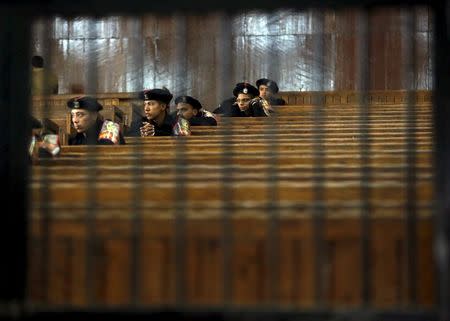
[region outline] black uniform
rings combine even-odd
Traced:
[[[259,90],[260,85],[264,85],[270,88],[270,90],[273,94],[277,94],[279,92],[279,88],[276,82],[272,80],[265,78],[261,78],[256,81],[256,86]],[[281,98],[272,97],[269,99],[269,103],[271,106],[276,105],[274,106],[281,105],[286,105],[286,101],[285,100]]]
[[[234,97],[224,100],[214,112],[226,117],[265,117],[269,115],[270,106],[267,106],[267,102],[265,102],[262,98],[258,97],[259,93],[258,89],[252,85],[246,82],[236,83],[235,89],[234,87],[233,92]],[[248,109],[244,111],[241,111],[237,103],[237,97],[242,93],[254,98],[250,100]]]
[[[69,145],[115,145],[112,141],[105,139],[98,140],[98,137],[100,133],[103,124],[103,120],[97,119],[94,125],[89,128],[86,132],[82,133],[78,133],[74,136],[69,139]],[[125,141],[122,133],[119,133],[119,144],[124,145]]]
[[[197,114],[198,115],[196,115],[189,119],[189,125],[192,126],[217,126],[217,122],[213,115],[209,111],[199,110]],[[174,111],[171,115],[171,116],[176,118],[177,116],[177,111]]]
[[[250,105],[248,109],[244,111],[241,111],[237,104],[232,105],[230,111],[227,113],[222,115],[224,116],[237,117],[266,117],[269,115],[265,112],[262,101],[260,98],[255,98],[250,101]]]
[[[273,106],[286,105],[286,101],[284,99],[280,98],[278,98],[270,97],[269,102],[271,106]]]
[[[217,122],[212,113],[204,110],[199,110],[197,114],[189,120],[190,125],[193,126],[217,126]]]
[[[158,126],[156,122],[152,120],[150,120],[146,117],[142,117],[140,121],[134,122],[131,125],[126,135],[128,136],[132,136],[136,137],[141,136],[140,129],[146,121],[154,126],[155,133],[154,136],[175,136],[174,128],[178,122],[177,118],[167,112],[163,122],[162,126]]]
[[[114,143],[107,139],[98,139],[100,133],[102,128],[103,122],[101,119],[97,118],[95,123],[84,133],[78,133],[74,136],[69,139],[69,145],[113,145]],[[74,97],[67,101],[67,107],[73,110],[82,109],[87,110],[93,112],[98,112],[103,109],[102,105],[94,98],[89,96],[80,96],[78,97]],[[123,137],[122,133],[119,132],[119,144],[125,144],[125,141]]]
[[[212,112],[215,114],[227,115],[231,113],[232,107],[236,102],[236,97],[232,97],[227,99],[226,99],[219,104],[219,106]]]

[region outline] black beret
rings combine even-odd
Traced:
[[[168,89],[162,88],[164,89],[157,89],[145,90],[141,92],[140,91],[139,98],[142,100],[154,100],[169,104],[173,96]]]
[[[175,104],[181,103],[185,103],[190,105],[195,109],[200,110],[202,107],[201,103],[196,99],[190,96],[180,96],[175,99]]]
[[[72,109],[85,109],[91,111],[98,111],[103,109],[102,105],[94,98],[89,96],[78,96],[80,97],[75,97],[71,99],[67,102],[67,106]]]
[[[259,89],[260,86],[263,85],[267,86],[272,92],[276,94],[279,90],[278,86],[276,82],[272,80],[264,78],[257,80],[256,83],[257,88]]]
[[[233,94],[236,98],[240,93],[249,94],[253,96],[259,96],[259,92],[257,88],[256,88],[252,85],[251,84],[246,82],[241,82],[243,83],[237,83],[233,91]]]

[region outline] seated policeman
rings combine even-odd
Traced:
[[[60,150],[59,139],[57,135],[53,134],[45,133],[48,131],[44,127],[41,121],[30,115],[32,130],[31,141],[29,147],[29,152],[32,159],[43,158],[47,158],[55,156],[59,154]]]
[[[230,113],[231,110],[233,105],[236,103],[236,97],[233,96],[233,97],[228,98],[223,101],[218,105],[216,109],[213,110],[213,114],[220,115],[225,115],[225,116]]]
[[[69,145],[113,145],[116,139],[118,144],[125,144],[124,138],[120,132],[118,132],[119,137],[112,140],[99,138],[104,122],[98,112],[103,109],[102,105],[94,98],[89,96],[81,96],[70,99],[67,103],[67,105],[71,110],[71,118],[73,126],[77,132],[77,134],[69,139]]]
[[[40,152],[39,143],[41,139],[42,129],[43,131],[43,126],[41,122],[33,116],[29,116],[31,124],[32,131],[31,132],[31,139],[29,145],[29,151],[30,161],[32,161],[38,158],[38,153]]]
[[[144,101],[144,111],[146,116],[140,120],[132,123],[128,132],[127,131],[127,136],[140,136],[144,137],[151,136],[180,136],[189,134],[189,125],[188,121],[181,118],[178,119],[169,113],[169,105],[173,96],[168,89],[161,89],[143,90],[138,97]]]
[[[231,109],[223,114],[224,116],[239,117],[265,117],[269,115],[269,110],[267,105],[264,100],[257,96],[259,95],[258,89],[249,83],[245,82],[236,84],[232,94],[236,97],[236,101],[232,106],[231,104]]]
[[[267,100],[270,105],[285,105],[286,103],[284,99],[276,97],[277,92],[278,93],[279,89],[277,84],[275,81],[265,78],[263,78],[256,81],[256,87],[258,88],[259,92],[259,96],[264,99]]]
[[[177,115],[184,118],[188,120],[191,126],[216,126],[217,122],[213,114],[210,112],[202,109],[201,103],[196,99],[190,96],[180,96],[175,99],[176,109],[178,110],[176,111]]]

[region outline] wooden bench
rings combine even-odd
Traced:
[[[54,305],[92,306],[92,301],[97,305],[128,305],[132,303],[132,281],[138,279],[138,302],[145,305],[170,305],[175,303],[177,293],[175,284],[178,280],[184,290],[183,302],[187,304],[215,306],[224,303],[224,275],[230,274],[228,285],[231,289],[230,303],[241,307],[271,303],[287,308],[299,307],[310,308],[315,306],[316,287],[314,281],[318,272],[323,282],[323,294],[328,307],[356,307],[362,303],[362,262],[360,246],[363,237],[358,218],[325,218],[322,233],[324,242],[323,265],[317,266],[314,261],[318,251],[314,245],[314,221],[310,218],[292,218],[279,221],[275,241],[271,241],[271,221],[265,218],[237,217],[231,219],[230,265],[223,261],[225,249],[221,242],[223,235],[223,221],[218,218],[188,220],[183,228],[182,247],[184,255],[181,261],[177,261],[175,237],[176,226],[173,219],[153,218],[139,220],[139,229],[136,235],[132,220],[111,217],[85,221],[77,218],[51,221],[48,234],[44,237],[38,225],[34,225],[30,244],[29,297],[35,302],[44,302]],[[408,285],[406,277],[405,222],[397,218],[379,218],[370,222],[370,302],[373,307],[391,308],[410,301],[408,295]],[[431,219],[419,219],[417,227],[417,251],[415,257],[418,263],[416,276],[417,298],[416,306],[429,307],[434,305],[435,293],[431,246],[433,237]],[[49,277],[46,282],[40,269],[47,259],[43,254],[46,245],[50,246],[47,253],[48,267],[45,272]],[[85,274],[88,263],[92,267],[90,277]],[[133,265],[133,252],[136,249],[138,261]],[[137,249],[131,245],[137,236],[139,241]],[[183,266],[179,279],[176,266]],[[269,255],[269,249],[276,250],[275,257]],[[271,289],[275,290],[275,297],[271,300]],[[271,274],[271,266],[276,271]],[[92,238],[87,237],[93,232]]]
[[[315,119],[315,110],[319,107],[315,105],[295,105],[291,106],[278,106],[274,107],[276,112],[269,118],[262,117],[260,118],[218,117],[219,124],[275,124],[307,126],[316,124]],[[398,123],[396,127],[408,123],[408,106],[397,104],[384,104],[380,105],[374,105],[369,108],[369,114],[367,119],[371,125],[378,124],[385,122],[384,126],[388,126],[388,124]],[[118,107],[114,104],[118,104],[117,100],[111,99],[106,99],[107,104],[101,112],[102,116],[106,119],[112,119],[120,124],[123,132],[130,126],[131,122],[142,117],[143,113],[143,108],[136,104],[128,102],[125,107]],[[352,104],[342,105],[324,105],[322,125],[330,124],[355,125],[360,123],[361,119],[359,115],[360,106]],[[419,105],[415,106],[416,122],[419,125],[427,123],[431,123],[432,115],[432,109],[430,103],[424,103]],[[75,134],[70,118],[70,114],[65,112],[65,121],[66,133]],[[56,118],[52,118],[60,127],[62,122],[58,115],[52,114]]]
[[[262,133],[250,133],[243,135],[234,135],[234,132],[226,132],[220,132],[214,135],[193,135],[186,137],[171,137],[165,136],[155,137],[125,137],[127,144],[136,145],[143,145],[152,144],[156,145],[169,143],[170,144],[185,144],[190,142],[200,144],[209,143],[213,144],[224,145],[235,142],[241,142],[270,143],[287,141],[296,142],[300,142],[312,144],[316,141],[313,133],[300,135],[295,133],[283,133],[282,136],[278,135],[275,136]],[[341,133],[337,132],[332,135],[327,135],[322,137],[322,144],[344,142],[361,143],[363,135],[357,132],[353,133]],[[370,141],[371,145],[394,142],[401,142],[406,143],[406,134],[401,132],[390,133],[388,137],[379,132],[377,133],[372,132],[370,135]],[[414,138],[415,142],[428,142],[432,147],[432,134],[428,133],[415,133]],[[201,127],[198,132],[201,132]]]
[[[356,107],[340,114],[329,113],[324,130],[321,173],[318,169],[312,109],[299,116],[281,116],[277,119],[233,119],[215,128],[193,128],[193,137],[126,137],[128,146],[63,146],[59,158],[41,160],[33,167],[30,185],[31,203],[29,295],[31,301],[61,305],[132,304],[133,282],[137,280],[137,299],[142,304],[174,305],[177,295],[176,281],[181,282],[183,303],[220,306],[227,299],[234,305],[277,304],[283,307],[315,307],[316,285],[314,281],[320,275],[325,302],[329,307],[344,308],[355,307],[362,303],[362,269],[361,244],[364,236],[360,219],[366,205],[370,215],[369,274],[370,305],[377,307],[389,308],[410,302],[406,245],[407,239],[405,218],[408,213],[408,168],[415,166],[415,197],[411,200],[417,219],[415,232],[417,270],[413,278],[416,282],[417,306],[423,308],[435,305],[434,270],[432,255],[433,229],[432,213],[434,206],[433,183],[433,146],[430,107],[418,115],[414,135],[416,147],[413,164],[407,164],[412,152],[407,150],[408,123],[401,110],[371,115],[370,155],[366,164],[361,154],[361,126]],[[323,247],[318,249],[315,242],[318,213],[324,214],[322,235]],[[364,167],[370,167],[369,183],[364,186],[360,178]],[[224,284],[230,285],[230,298],[224,297]],[[322,265],[315,265],[316,257],[320,252],[323,257]],[[182,247],[183,256],[178,258],[176,243]],[[231,242],[223,245],[225,230]],[[229,253],[230,263],[222,260]],[[292,117],[296,125],[285,122]],[[274,158],[273,146],[279,144]],[[182,230],[180,240],[175,233]],[[274,123],[281,125],[273,131]]]
[[[284,99],[288,105],[310,105],[314,104],[335,105],[349,105],[361,104],[361,93],[353,91],[335,91],[313,92],[289,91],[279,93],[280,97]],[[408,95],[413,94],[413,102],[418,105],[432,103],[432,91],[424,90],[419,90],[411,92],[404,90],[372,90],[367,93],[366,99],[370,104],[375,105],[404,104],[408,102]]]
[[[96,165],[103,166],[129,166],[134,164],[157,165],[164,164],[172,167],[180,163],[180,156],[186,164],[199,164],[215,166],[218,172],[225,161],[230,165],[253,164],[270,164],[274,166],[285,164],[309,166],[313,168],[316,161],[315,154],[315,149],[313,145],[299,141],[290,141],[280,142],[276,151],[277,159],[270,159],[272,151],[267,143],[263,141],[258,143],[250,142],[238,142],[227,147],[227,151],[232,151],[233,155],[224,156],[224,147],[217,144],[202,145],[195,142],[189,144],[190,136],[183,139],[187,144],[179,148],[176,138],[165,139],[166,143],[162,148],[146,148],[141,150],[138,155],[134,155],[137,150],[137,146],[73,146],[63,147],[60,158],[49,160],[41,160],[40,164],[56,166],[83,166],[93,161],[88,157],[94,157]],[[324,168],[341,164],[345,164],[353,166],[363,166],[360,145],[345,143],[328,146],[322,151],[323,163]],[[406,163],[409,152],[399,141],[389,144],[374,145],[370,152],[369,165],[374,166],[381,164],[397,165]],[[424,142],[418,142],[417,148],[414,152],[416,166],[427,166],[431,164],[432,149]],[[208,183],[219,184],[223,181],[219,179]],[[306,177],[298,176],[298,181],[302,181]],[[75,188],[70,183],[67,188]],[[88,156],[90,150],[92,156]]]
[[[197,126],[191,129],[191,134],[195,136],[200,135],[241,135],[260,134],[262,133],[266,135],[279,135],[283,138],[286,134],[292,136],[296,135],[298,139],[303,139],[307,137],[314,137],[318,134],[314,133],[314,128],[291,127],[291,128],[282,126],[274,128],[270,126],[264,127],[247,126],[225,127]],[[341,137],[345,137],[352,136],[359,139],[361,136],[359,128],[351,128],[343,126],[345,128],[322,128],[322,133],[324,136]],[[405,137],[408,127],[404,128],[398,128],[380,127],[376,133],[371,127],[368,135],[372,138],[379,136],[384,137],[385,133],[383,131],[389,131],[389,137],[393,137],[398,136]],[[433,127],[426,127],[424,128],[416,128],[416,137],[426,136],[431,137],[433,133]]]
[[[220,164],[212,169],[213,175],[205,176],[201,182],[185,180],[181,190],[175,178],[174,167],[164,161],[155,170],[140,176],[142,203],[133,205],[134,199],[131,193],[139,191],[131,185],[132,175],[122,181],[111,176],[105,183],[101,178],[95,188],[97,195],[95,203],[90,203],[86,184],[80,184],[66,167],[63,182],[53,184],[38,195],[34,194],[40,183],[33,183],[31,258],[29,277],[31,281],[30,296],[36,301],[47,299],[52,304],[89,305],[89,292],[97,304],[131,304],[133,275],[137,275],[139,282],[139,301],[145,304],[170,304],[175,302],[177,273],[174,265],[184,265],[181,282],[186,291],[184,296],[186,304],[223,304],[224,269],[230,270],[231,302],[240,305],[263,304],[270,301],[272,287],[276,292],[275,301],[282,306],[313,307],[315,294],[314,276],[319,272],[323,277],[325,298],[330,306],[355,306],[361,303],[362,276],[360,244],[362,237],[359,218],[363,204],[360,200],[362,189],[357,166],[352,165],[349,177],[345,178],[345,166],[340,165],[336,181],[325,175],[323,208],[326,215],[323,233],[325,248],[323,255],[324,265],[315,267],[314,226],[314,214],[318,203],[313,191],[314,181],[309,166],[309,177],[301,172],[296,183],[293,172],[283,163],[279,175],[287,174],[295,180],[277,180],[275,187],[271,185],[270,174],[266,172],[254,181],[258,173],[252,172],[246,176],[232,175],[234,182],[227,185],[232,199],[224,203],[223,185],[229,179],[217,174]],[[370,215],[371,301],[374,306],[389,308],[409,300],[404,279],[405,267],[405,223],[402,217],[405,210],[406,184],[394,169],[392,176],[377,177],[370,188]],[[419,174],[417,182],[417,253],[418,268],[416,277],[419,306],[431,306],[434,301],[431,258],[432,230],[432,182],[429,176]],[[183,231],[184,260],[176,263],[175,230],[175,218],[178,211],[187,216]],[[225,249],[220,242],[223,236],[223,216],[230,212],[232,242],[230,267],[222,262]],[[52,277],[42,286],[43,244],[49,244],[47,258],[51,264],[46,273]],[[86,274],[88,234],[92,236],[90,257],[92,266],[92,284],[86,284]],[[275,244],[272,240],[270,214],[279,214]],[[137,250],[137,273],[132,264],[133,240],[138,236],[140,240]],[[139,229],[134,228],[130,208],[141,212],[138,218]],[[43,235],[41,216],[48,215],[49,234]],[[185,202],[178,210],[173,201],[182,194]],[[271,263],[268,249],[275,248],[277,260]],[[269,192],[277,191],[279,200],[271,204]],[[95,204],[96,218],[88,219],[91,204]],[[271,283],[270,266],[275,267],[276,283]],[[381,163],[377,173],[383,170],[382,165],[389,167],[393,164]],[[431,171],[431,163],[420,168]],[[80,174],[79,162],[73,174]],[[170,176],[161,184],[161,176]],[[93,148],[107,150],[110,146]],[[404,163],[400,162],[396,169],[401,169]],[[122,150],[130,146],[117,146]],[[68,148],[81,150],[85,147]],[[171,167],[172,173],[164,172]]]

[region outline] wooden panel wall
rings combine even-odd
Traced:
[[[212,109],[228,95],[219,95],[219,86],[226,86],[230,95],[236,82],[245,80],[253,82],[262,77],[275,78],[282,91],[345,90],[358,90],[357,32],[360,28],[357,21],[362,12],[353,9],[338,11],[327,11],[323,16],[316,11],[297,12],[282,10],[268,14],[257,12],[244,12],[231,17],[227,45],[230,51],[225,53],[231,61],[228,78],[218,73],[219,56],[222,47],[218,37],[220,29],[220,16],[215,14],[206,15],[170,16],[145,15],[138,17],[107,17],[100,19],[91,19],[80,17],[70,19],[56,18],[48,21],[36,20],[33,42],[34,53],[45,55],[59,78],[60,93],[80,92],[89,88],[97,88],[96,92],[130,92],[148,88],[167,86],[175,95],[188,94],[198,97],[207,109]],[[416,46],[416,59],[417,71],[415,83],[417,89],[432,89],[431,50],[432,41],[431,16],[427,8],[414,8],[413,12],[397,8],[384,8],[369,12],[369,71],[370,87],[376,90],[406,89],[405,57],[410,57],[406,44],[411,37],[406,28],[407,17],[410,13],[415,22],[413,36]],[[88,72],[91,68],[89,61],[90,55],[97,63],[98,82],[89,87]],[[230,83],[222,84],[219,79],[230,79]]]
[[[327,219],[324,226],[325,248],[323,266],[315,266],[315,254],[313,223],[310,219],[281,219],[280,225],[277,261],[272,263],[277,268],[276,283],[271,284],[268,250],[268,221],[263,218],[237,218],[232,221],[231,267],[223,266],[223,253],[221,219],[195,219],[187,221],[182,281],[185,291],[184,303],[214,305],[223,303],[223,269],[229,269],[233,304],[240,305],[266,304],[271,302],[270,289],[276,289],[275,303],[285,306],[313,307],[315,303],[315,275],[320,272],[324,281],[325,304],[335,307],[356,307],[362,303],[361,234],[359,221],[354,218]],[[139,300],[145,304],[174,304],[176,295],[174,221],[169,219],[145,219],[141,226],[141,241],[139,249],[139,273],[131,269],[131,221],[111,218],[94,221],[92,284],[90,288],[96,304],[131,304],[131,276],[138,273],[140,291]],[[81,219],[58,219],[50,223],[48,266],[43,275],[42,237],[39,220],[34,220],[31,235],[29,298],[34,303],[47,301],[52,304],[88,305],[86,281],[86,226]],[[410,303],[407,293],[405,238],[405,222],[399,219],[379,218],[371,220],[370,269],[370,290],[371,302],[375,307],[390,308]],[[434,304],[434,279],[432,253],[432,220],[423,218],[418,221],[417,236],[417,297],[419,306],[428,307]],[[48,276],[48,288],[43,283],[42,275]]]

